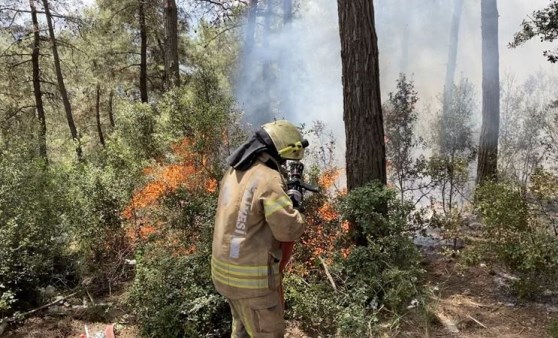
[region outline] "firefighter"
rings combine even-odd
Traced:
[[[229,168],[226,172],[220,186],[220,191],[213,238],[211,263],[212,279],[217,291],[228,300],[233,317],[232,330],[232,337],[283,337],[285,330],[284,311],[281,297],[281,272],[279,268],[282,256],[281,243],[297,241],[305,230],[305,219],[298,209],[302,204],[302,195],[289,196],[285,191],[285,185],[281,171],[281,165],[287,160],[302,160],[304,153],[304,148],[308,143],[293,124],[284,120],[264,124],[252,138],[237,149],[228,159]]]

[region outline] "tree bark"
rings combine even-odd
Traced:
[[[379,77],[379,66],[377,40],[375,28],[373,0],[338,0],[339,20],[340,27],[344,108],[344,116],[346,139],[346,152],[347,184],[349,191],[376,180],[385,185],[386,181],[386,165],[385,148]]]
[[[138,0],[138,10],[140,33],[140,38],[141,42],[140,51],[140,94],[141,102],[146,103],[148,102],[147,79],[147,31],[145,13],[145,5],[144,0]]]
[[[52,20],[52,16],[50,12],[48,0],[42,0],[47,21],[49,33],[51,41],[54,62],[57,80],[60,93],[62,98],[67,120],[73,141],[76,142],[76,153],[79,160],[82,160],[82,151],[79,137],[72,113],[72,109],[66,89],[62,72],[61,66]]]
[[[108,107],[108,115],[110,124],[113,129],[115,126],[114,116],[113,109],[113,102],[114,92],[112,89],[109,94]]]
[[[495,180],[497,176],[498,140],[499,135],[500,97],[499,56],[499,36],[497,0],[481,0],[482,42],[483,82],[482,81],[483,101],[482,113],[483,117],[479,146],[479,152],[477,174],[477,184],[481,184],[488,180]]]
[[[100,106],[101,90],[100,83],[97,83],[96,88],[96,105],[95,103],[96,120],[97,130],[100,142],[103,147],[105,147],[105,142],[103,133],[102,128],[100,114]]]
[[[463,5],[463,0],[454,0],[454,10],[450,32],[449,41],[448,58],[443,97],[443,108],[442,113],[446,114],[449,107],[454,84],[454,81],[457,63],[457,58],[459,35],[460,22],[461,20]]]
[[[33,84],[35,101],[38,119],[40,124],[39,135],[39,155],[48,163],[46,139],[47,128],[46,123],[46,119],[42,97],[40,74],[40,66],[39,62],[40,52],[40,40],[39,27],[37,15],[37,10],[35,4],[35,0],[29,0],[29,2],[33,27],[33,32],[34,36],[33,41],[32,64],[33,70]]]
[[[165,21],[166,41],[165,48],[166,46],[165,67],[167,85],[166,83],[167,89],[176,86],[180,86],[179,62],[178,45],[178,12],[175,0],[165,0]]]
[[[345,133],[346,137],[346,164],[347,186],[349,191],[375,181],[385,185],[387,181],[386,172],[386,154],[381,103],[379,72],[379,56],[375,24],[373,0],[338,0],[338,8],[341,44],[342,70]],[[368,242],[366,234],[360,224],[353,219],[350,226],[351,238],[357,246],[366,246]],[[378,212],[387,214],[387,205],[378,205]]]
[[[248,14],[245,39],[245,44],[244,49],[247,54],[250,54],[253,50],[255,43],[255,32],[257,13],[258,0],[249,0]]]

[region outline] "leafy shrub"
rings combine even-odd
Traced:
[[[192,194],[182,188],[165,198],[163,211],[168,222],[167,225],[152,235],[138,257],[137,271],[130,297],[130,304],[137,316],[142,334],[148,337],[183,337],[224,336],[230,333],[231,320],[229,307],[225,299],[215,292],[211,279],[210,261],[213,221],[216,200],[214,195]]]
[[[476,206],[482,216],[485,223],[485,237],[488,241],[486,251],[490,253],[500,262],[522,277],[515,286],[520,296],[529,297],[536,295],[541,288],[552,286],[556,286],[556,277],[558,273],[558,237],[552,233],[545,215],[541,214],[535,203],[526,196],[518,186],[508,183],[488,183],[478,189]]]
[[[339,254],[327,269],[338,291],[334,291],[330,281],[324,276],[325,264],[317,265],[304,281],[301,277],[291,277],[286,280],[287,305],[292,309],[288,313],[295,319],[300,321],[305,329],[320,334],[339,334],[343,336],[375,336],[378,331],[377,323],[379,319],[404,311],[411,301],[421,295],[421,289],[418,285],[422,272],[419,253],[406,232],[407,217],[411,209],[409,205],[400,202],[394,191],[383,188],[379,185],[373,184],[354,190],[343,199],[339,206],[343,219],[356,221],[368,240],[368,245],[350,247],[347,255]],[[387,217],[380,212],[388,205],[389,212]]]
[[[7,315],[14,309],[22,308],[26,305],[36,305],[38,288],[52,282],[59,276],[64,281],[66,273],[70,273],[72,264],[68,262],[65,248],[68,244],[68,238],[62,228],[65,195],[61,178],[57,172],[46,167],[43,162],[26,156],[21,148],[14,147],[10,149],[4,149],[0,157],[0,238],[0,316]]]
[[[127,151],[131,152],[132,158],[145,159],[155,156],[160,155],[160,148],[155,137],[155,129],[157,118],[155,109],[150,105],[143,103],[125,103],[120,108],[116,117],[116,129],[113,138],[116,142],[121,143],[120,148]]]
[[[238,123],[239,115],[234,109],[234,99],[224,91],[215,70],[210,65],[196,70],[192,75],[189,85],[174,89],[166,94],[158,106],[160,115],[156,127],[156,135],[159,140],[173,140],[185,138],[189,140],[193,151],[201,156],[207,164],[207,169],[214,178],[221,175],[224,160],[237,145],[244,141],[246,135],[241,129]]]
[[[125,259],[133,257],[131,244],[121,217],[121,213],[129,199],[134,182],[139,176],[129,169],[123,173],[118,169],[108,166],[101,168],[93,164],[84,164],[70,168],[67,173],[68,193],[69,198],[72,202],[72,206],[66,213],[66,223],[68,231],[72,234],[73,252],[78,258],[78,265],[81,278],[87,278],[90,285],[89,289],[96,292],[108,291],[119,283],[129,279],[131,275],[130,267],[125,264]]]

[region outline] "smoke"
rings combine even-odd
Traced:
[[[266,16],[258,17],[255,45],[252,50],[244,51],[236,86],[236,95],[248,121],[257,125],[262,122],[262,111],[268,113],[267,118],[287,118],[296,123],[310,124],[316,120],[321,120],[334,132],[338,146],[344,147],[343,101],[342,94],[340,45],[338,26],[337,2],[333,0],[306,0],[298,2],[293,21],[285,26],[282,21],[282,6],[276,4],[270,14],[273,19],[270,32],[264,31]],[[413,81],[419,94],[421,107],[429,106],[431,112],[439,109],[439,97],[443,89],[448,56],[449,36],[453,11],[453,1],[441,0],[375,0],[376,25],[379,41],[380,58],[381,90],[384,100],[390,91],[394,91],[397,78],[401,72],[406,72]],[[499,0],[498,5],[500,16],[500,63],[501,75],[512,74],[520,81],[539,71],[557,75],[558,68],[547,62],[542,53],[549,46],[533,40],[516,49],[508,49],[507,44],[512,41],[514,33],[520,29],[521,22],[535,10],[543,8],[548,4],[548,0]],[[465,1],[461,20],[458,46],[456,84],[462,76],[468,78],[476,89],[479,107],[482,76],[480,1]],[[266,63],[271,65],[271,76],[261,76]],[[266,12],[266,2],[260,4],[259,12]],[[480,109],[474,118],[480,123]]]
[[[240,68],[241,72],[236,87],[236,96],[249,122],[255,123],[262,122],[258,114],[262,114],[259,107],[270,106],[272,118],[287,118],[296,123],[310,124],[313,120],[321,120],[332,126],[342,126],[342,100],[341,67],[339,34],[337,22],[337,7],[335,1],[321,0],[305,1],[295,8],[295,16],[293,21],[286,24],[279,22],[280,27],[270,32],[267,36],[256,33],[257,42],[252,50],[243,52]],[[267,79],[262,73],[267,62],[272,63],[272,74]],[[275,6],[272,16],[282,20],[282,8]],[[258,26],[265,26],[265,17],[258,20]],[[263,92],[267,87],[270,91],[269,95]]]

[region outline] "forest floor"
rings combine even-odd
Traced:
[[[536,301],[522,301],[511,295],[509,284],[514,277],[496,268],[483,264],[471,267],[463,267],[452,258],[435,251],[425,255],[425,266],[429,285],[437,290],[432,297],[429,305],[431,318],[426,319],[416,313],[403,320],[396,337],[495,337],[534,338],[551,337],[548,329],[551,324],[558,322],[558,308],[555,296],[551,295],[542,297]]]
[[[427,284],[435,290],[429,304],[429,316],[424,315],[425,311],[416,310],[401,318],[401,326],[384,336],[389,337],[523,337],[528,338],[551,337],[547,328],[553,323],[558,325],[558,303],[555,295],[549,295],[534,302],[520,301],[509,293],[509,281],[514,277],[483,264],[472,267],[463,267],[452,257],[442,254],[438,248],[425,252],[424,267],[427,271]],[[78,337],[85,332],[86,324],[91,336],[103,331],[107,325],[100,322],[87,322],[75,316],[63,316],[61,309],[51,308],[40,316],[29,318],[20,326],[5,334],[5,337]],[[117,337],[125,338],[138,337],[138,329],[129,319],[118,303],[123,297],[119,295],[103,301],[114,305],[107,322],[117,323],[115,331]],[[302,332],[295,323],[290,323],[286,337],[291,338],[311,337]]]

